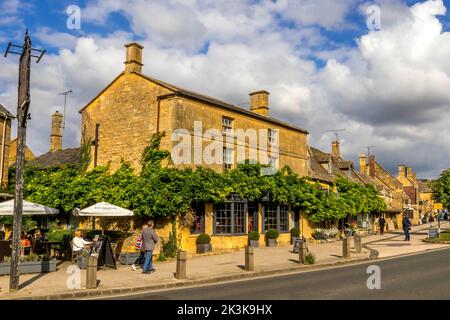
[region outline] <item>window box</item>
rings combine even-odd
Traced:
[[[20,262],[19,268],[20,274],[44,273],[52,272],[56,272],[56,259],[53,259],[49,261],[30,261]],[[0,264],[0,275],[9,275],[11,266],[10,262],[4,262]]]

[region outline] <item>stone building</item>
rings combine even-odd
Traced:
[[[274,118],[270,116],[269,92],[262,90],[250,93],[250,110],[245,109],[209,96],[190,91],[143,74],[142,46],[136,43],[126,44],[125,69],[104,89],[85,106],[80,111],[82,118],[82,131],[88,141],[98,141],[98,145],[91,148],[91,169],[95,164],[104,165],[109,163],[112,170],[119,168],[122,159],[130,162],[136,170],[140,170],[140,158],[152,135],[161,132],[166,133],[161,142],[161,148],[171,152],[175,165],[181,168],[202,166],[221,172],[235,167],[239,162],[247,160],[268,164],[275,170],[287,165],[302,177],[308,175],[307,160],[307,131]],[[279,206],[268,203],[249,203],[244,199],[231,196],[228,202],[216,205],[202,204],[196,205],[196,220],[192,228],[187,232],[182,233],[182,246],[189,251],[195,250],[196,235],[203,232],[212,235],[212,244],[215,249],[242,248],[247,242],[247,231],[254,230],[262,233],[269,228],[276,228],[281,232],[279,242],[290,242],[289,229],[298,224],[298,218],[289,206]]]
[[[403,207],[405,196],[401,182],[399,181],[376,160],[374,155],[367,156],[366,154],[362,153],[359,158],[360,168],[360,173],[370,176],[374,181],[387,206],[387,209],[385,213],[386,227],[389,230],[401,228],[401,223]]]
[[[0,164],[0,187],[5,187],[8,183],[9,156],[11,151],[10,149],[11,139],[11,121],[15,118],[5,107],[0,104],[0,135],[1,151]]]
[[[397,180],[400,181],[403,187],[403,190],[407,197],[405,197],[404,210],[405,213],[412,222],[415,225],[419,224],[419,181],[416,176],[416,173],[413,173],[412,168],[404,165],[398,165],[398,171]]]

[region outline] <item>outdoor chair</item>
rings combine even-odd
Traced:
[[[4,261],[4,257],[10,257],[12,253],[12,252],[9,241],[7,240],[4,240],[0,241],[0,261]]]
[[[69,244],[69,249],[67,250],[70,250],[71,256],[71,263],[74,263],[77,256],[78,255],[76,251],[75,253],[73,250],[73,241],[71,240]]]

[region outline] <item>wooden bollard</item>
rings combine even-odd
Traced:
[[[299,263],[301,264],[305,264],[305,258],[307,254],[307,244],[305,240],[301,240],[300,242],[299,249]]]
[[[93,254],[89,256],[88,262],[86,276],[86,288],[89,289],[96,289],[97,287],[97,271],[98,255],[94,254]]]
[[[254,269],[254,248],[250,246],[246,246],[245,249],[245,270],[248,271],[253,271]]]
[[[350,258],[351,256],[350,245],[351,247],[350,237],[347,237],[343,238],[343,258]]]
[[[354,246],[357,253],[361,253],[362,251],[362,239],[360,235],[356,234],[354,237]]]
[[[186,267],[187,255],[186,251],[181,251],[181,250],[177,253],[176,272],[176,279],[186,279]]]

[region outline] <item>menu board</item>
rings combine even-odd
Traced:
[[[98,254],[98,259],[97,264],[98,268],[106,267],[110,267],[116,269],[116,263],[115,259],[108,236],[105,236],[96,241],[93,241],[91,252],[90,254]]]

